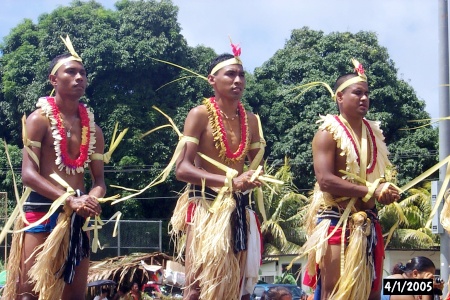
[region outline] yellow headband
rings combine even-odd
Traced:
[[[336,90],[333,96],[333,97],[336,102],[336,97],[338,92],[340,92],[349,86],[355,83],[360,82],[367,82],[367,76],[365,75],[365,71],[361,63],[359,63],[356,59],[352,59],[352,62],[355,68],[355,72],[357,72],[358,76],[354,77],[351,78],[343,82]]]
[[[210,75],[212,75],[216,73],[217,71],[226,66],[236,64],[242,65],[242,62],[240,58],[241,50],[239,44],[233,44],[230,37],[230,41],[234,57],[227,60],[223,61],[219,63],[211,70]]]
[[[236,64],[242,65],[242,62],[240,58],[236,56],[236,57],[231,58],[227,60],[221,62],[216,65],[212,70],[210,74],[211,75],[215,74],[217,71],[226,66]]]
[[[61,38],[72,56],[59,60],[58,62],[53,68],[50,74],[53,75],[56,73],[60,66],[69,61],[76,60],[74,61],[82,62],[82,60],[76,52],[70,40],[69,35],[68,37],[67,35],[65,40],[62,36]]]
[[[307,91],[316,86],[321,85],[325,87],[329,92],[332,98],[336,101],[336,97],[338,92],[340,92],[349,86],[355,83],[360,82],[367,82],[367,76],[363,73],[366,73],[362,65],[356,59],[352,59],[352,62],[355,68],[355,72],[357,72],[358,76],[349,79],[345,81],[337,88],[336,92],[333,92],[333,89],[325,82],[318,81],[309,83],[293,88],[292,90],[302,89],[302,92],[295,97],[294,99],[298,97]]]

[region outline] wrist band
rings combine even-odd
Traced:
[[[362,201],[365,202],[369,201],[372,197],[375,191],[378,186],[379,182],[379,180],[376,180],[376,181],[369,185],[368,186],[368,190],[367,194],[363,197]],[[367,184],[369,184],[368,181]]]
[[[230,181],[227,176],[226,178],[225,176],[224,185],[224,186],[229,188],[232,192],[233,190],[233,185],[232,178]]]
[[[379,184],[382,179],[383,178],[379,178],[372,183],[366,182],[367,188],[368,186],[368,191],[366,195],[362,199],[363,202],[365,202],[369,201],[372,197]]]
[[[374,193],[376,188],[377,188],[377,186],[373,184],[374,185],[372,185],[368,187],[368,191],[366,195],[362,198],[362,201],[365,202],[369,201],[372,197]]]

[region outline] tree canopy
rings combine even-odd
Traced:
[[[209,60],[218,55],[208,46],[189,47],[177,19],[178,9],[170,0],[118,1],[115,10],[106,9],[96,1],[83,2],[78,0],[65,7],[60,7],[49,13],[40,16],[37,25],[27,19],[13,28],[0,47],[3,54],[0,61],[0,134],[13,148],[17,157],[21,147],[21,116],[32,112],[39,97],[50,94],[51,88],[48,82],[48,64],[53,57],[67,51],[59,37],[69,35],[88,72],[89,87],[83,100],[94,109],[96,121],[102,128],[108,145],[116,122],[130,129],[106,170],[107,183],[140,189],[159,174],[169,161],[178,138],[171,130],[163,129],[141,139],[141,134],[168,121],[151,107],[156,106],[172,117],[180,130],[189,109],[199,104],[203,97],[211,96],[212,91],[206,82],[197,78],[189,78],[164,85],[188,74],[180,69],[154,60],[154,58],[172,62],[205,75]],[[290,158],[293,181],[300,191],[306,192],[313,188],[314,180],[312,164],[311,142],[317,127],[318,114],[337,113],[335,104],[325,89],[315,88],[301,94],[292,88],[313,81],[324,81],[332,86],[338,75],[352,71],[350,60],[353,56],[365,65],[371,91],[371,109],[368,118],[380,121],[394,162],[398,168],[400,182],[409,180],[436,163],[437,129],[429,126],[418,130],[400,130],[414,126],[408,120],[429,118],[424,101],[418,99],[412,87],[398,76],[394,62],[390,59],[386,48],[379,45],[376,34],[372,32],[336,32],[328,34],[305,27],[293,30],[284,47],[251,74],[247,74],[247,87],[243,101],[247,108],[260,114],[267,142],[266,157],[269,162],[283,164],[285,157]],[[176,194],[184,186],[172,176],[166,182],[141,195],[142,199],[127,201],[117,207],[105,207],[103,211],[107,214],[119,209],[125,212],[125,218],[169,218],[175,204]],[[7,178],[0,181],[1,190],[12,191],[4,159],[0,159],[2,163],[0,171]],[[14,168],[20,169],[20,159],[16,159]],[[110,188],[108,194],[123,192]]]

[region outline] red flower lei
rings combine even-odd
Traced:
[[[367,175],[373,172],[375,168],[377,160],[377,147],[375,137],[369,123],[368,124],[367,120],[363,119],[363,121],[367,129],[368,129],[371,140],[372,148],[372,156],[371,161],[369,167],[366,171]],[[357,161],[359,165],[360,163],[360,156],[356,143],[348,129],[346,125],[342,123],[338,116],[334,116],[337,122],[341,125],[345,132],[347,136],[350,140],[357,155]]]
[[[219,157],[223,159],[226,163],[234,162],[240,160],[247,154],[249,146],[248,121],[246,112],[240,101],[238,104],[238,111],[240,120],[241,130],[241,137],[239,146],[237,150],[233,153],[230,148],[228,143],[226,131],[223,122],[223,118],[221,117],[220,110],[215,100],[215,96],[208,99],[205,99],[204,103],[208,110],[210,123],[212,127],[213,131],[215,146],[219,151]]]
[[[61,114],[55,102],[55,98],[48,97],[47,100],[51,108],[54,119],[57,127],[54,131],[58,132],[61,138],[59,145],[60,155],[62,161],[62,165],[66,167],[66,172],[72,170],[72,175],[74,171],[81,168],[86,167],[86,163],[88,162],[88,158],[90,142],[90,121],[86,107],[81,103],[79,103],[79,112],[81,123],[82,128],[81,133],[81,143],[80,147],[79,156],[75,159],[70,158],[68,153],[67,142],[67,136],[66,131],[63,125]],[[55,143],[55,149],[58,155],[57,143]]]

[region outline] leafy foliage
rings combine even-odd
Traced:
[[[298,193],[297,189],[293,183],[293,178],[290,167],[289,160],[285,159],[285,164],[275,171],[275,168],[266,166],[265,173],[270,175],[274,173],[275,178],[284,182],[284,184],[275,186],[270,189],[266,186],[263,187],[264,201],[264,207],[258,207],[260,212],[263,208],[267,219],[259,218],[264,221],[261,224],[261,230],[264,246],[264,256],[278,255],[285,253],[298,253],[302,245],[306,239],[306,235],[303,226],[304,210],[300,209],[306,205],[308,198]]]
[[[431,230],[425,226],[429,218],[432,209],[431,205],[430,182],[425,182],[419,187],[408,191],[409,196],[401,202],[382,207],[379,212],[380,222],[382,224],[383,232],[389,232],[392,234],[387,236],[388,247],[395,249],[427,249],[439,246],[439,235],[432,234]]]

